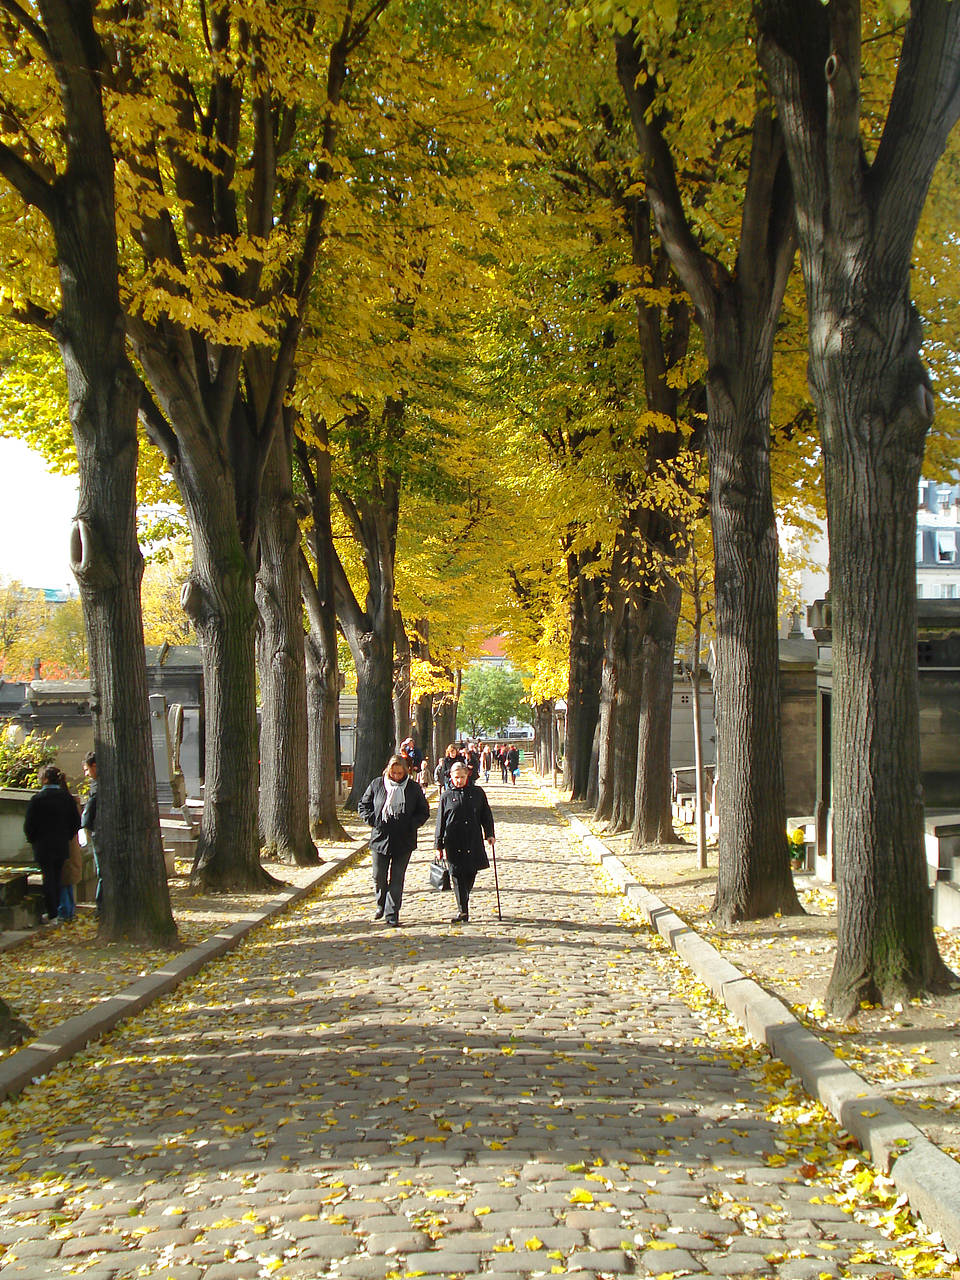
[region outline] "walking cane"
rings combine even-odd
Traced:
[[[502,917],[496,859],[495,850],[495,842],[490,846],[491,850],[492,862],[494,872],[497,903],[498,919],[502,923]]]

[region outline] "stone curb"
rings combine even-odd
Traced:
[[[764,1044],[797,1075],[809,1093],[821,1101],[847,1131],[855,1137],[875,1165],[886,1171],[929,1230],[938,1231],[948,1249],[960,1253],[960,1164],[923,1135],[916,1126],[903,1120],[891,1102],[871,1091],[870,1083],[842,1061],[777,998],[747,977],[657,897],[631,876],[623,862],[592,834],[584,822],[551,797],[547,797],[624,896],[720,1000],[724,1002],[754,1041]]]
[[[224,928],[194,947],[172,958],[169,963],[86,1010],[58,1024],[0,1063],[0,1101],[17,1094],[32,1082],[97,1038],[112,1030],[121,1021],[139,1012],[155,1000],[173,990],[184,980],[194,975],[210,961],[232,949],[255,928],[276,916],[304,898],[369,849],[369,841],[365,842],[326,865],[303,886],[279,892],[265,907]]]

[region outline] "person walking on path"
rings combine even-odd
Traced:
[[[511,746],[506,753],[506,769],[509,773],[511,779],[514,786],[516,786],[517,776],[519,768],[519,752],[517,746]],[[507,779],[505,774],[504,780],[506,783]]]
[[[464,758],[456,744],[451,744],[446,747],[445,753],[438,765],[437,778],[442,791],[450,790],[451,785],[451,773],[454,766],[458,763],[463,763]]]
[[[485,839],[493,853],[495,849],[495,830],[493,818],[485,792],[477,785],[469,785],[469,769],[463,762],[457,762],[451,770],[451,788],[442,794],[438,810],[435,839],[436,849],[444,856],[449,867],[451,882],[459,912],[450,923],[465,923],[469,921],[469,898],[478,872],[490,866],[484,843]]]
[[[507,762],[508,750],[505,745],[501,745],[498,749],[498,756],[501,772],[501,780],[505,785],[508,780],[508,766]]]
[[[373,828],[370,842],[377,899],[377,907],[374,918],[394,927],[398,926],[406,869],[417,843],[417,831],[429,818],[429,808],[424,793],[418,782],[408,774],[406,762],[400,755],[392,755],[382,776],[375,778],[369,785],[358,803],[358,815]]]
[[[490,773],[492,760],[492,753],[489,743],[484,743],[480,755],[480,762],[484,775],[484,780],[485,784],[489,784]]]
[[[32,848],[43,878],[43,888],[47,920],[70,918],[61,913],[61,878],[70,853],[70,845],[80,826],[80,813],[76,802],[67,789],[65,778],[59,768],[51,764],[43,767],[39,774],[40,789],[28,802],[24,822],[24,833]]]

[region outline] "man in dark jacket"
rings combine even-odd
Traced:
[[[419,783],[408,774],[406,764],[401,756],[393,755],[383,775],[372,780],[358,803],[358,815],[372,827],[370,844],[377,897],[377,908],[374,918],[392,926],[398,925],[406,869],[417,843],[417,831],[429,818],[428,804]]]
[[[469,921],[469,899],[478,871],[489,867],[489,862],[484,844],[485,839],[493,852],[495,845],[494,821],[486,795],[481,787],[470,784],[468,766],[458,761],[451,770],[451,788],[440,795],[434,846],[444,855],[450,870],[450,876],[459,911],[450,923],[465,923]]]
[[[43,878],[43,887],[47,918],[52,921],[58,918],[61,873],[69,854],[70,843],[80,827],[80,814],[76,802],[67,789],[65,777],[55,765],[47,765],[41,769],[39,777],[41,788],[28,802],[24,823],[24,833],[33,848],[35,857]]]

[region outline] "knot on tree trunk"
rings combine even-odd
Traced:
[[[196,579],[191,577],[184,584],[181,590],[180,599],[181,606],[187,616],[195,626],[199,625],[206,613],[204,593],[201,585]]]
[[[70,536],[70,556],[71,568],[78,582],[91,589],[107,589],[117,584],[118,576],[108,556],[104,543],[92,524],[78,516],[73,523]]]

